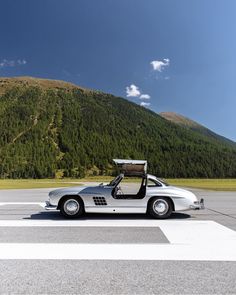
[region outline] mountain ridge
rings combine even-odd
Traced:
[[[161,112],[159,115],[169,121],[180,126],[182,126],[191,130],[210,137],[217,139],[221,141],[224,141],[232,145],[236,146],[236,142],[221,135],[220,135],[206,127],[199,123],[187,117],[177,113],[173,112]]]

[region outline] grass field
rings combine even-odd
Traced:
[[[78,179],[50,179],[0,179],[0,189],[21,189],[42,188],[49,188],[66,187],[74,185],[81,185],[81,181],[79,182],[78,183]]]
[[[205,189],[209,190],[226,191],[236,191],[236,179],[167,179],[167,182],[173,185],[184,187],[195,188]]]
[[[106,183],[110,181],[113,177],[89,177],[91,178],[75,179],[39,179],[41,180],[33,179],[0,179],[0,189],[15,189],[46,188],[69,187],[67,186],[83,185],[84,182],[102,182]],[[166,179],[167,182],[172,185],[183,187],[196,188],[212,190],[232,191],[236,191],[236,179]],[[132,178],[128,178],[127,182],[132,182],[136,180]]]

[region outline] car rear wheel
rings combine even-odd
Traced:
[[[172,208],[172,204],[170,200],[170,199],[162,197],[156,197],[152,199],[151,200],[148,205],[148,209],[147,212],[153,217],[157,219],[164,219],[168,218],[171,214],[173,210]]]
[[[64,198],[61,203],[60,206],[60,211],[62,215],[68,218],[75,218],[80,217],[83,213],[83,203],[80,198],[75,197],[71,196],[67,196],[69,197]]]

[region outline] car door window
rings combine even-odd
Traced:
[[[159,182],[152,179],[148,179],[147,182],[147,187],[161,187],[162,186]]]
[[[141,184],[142,186],[143,179],[140,177],[136,177],[138,178],[132,178],[125,181],[124,179],[119,183],[119,187],[121,191],[124,195],[136,195],[140,190]]]

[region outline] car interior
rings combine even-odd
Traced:
[[[134,180],[132,183],[124,181],[124,177],[120,179],[119,183],[118,181],[112,192],[113,197],[116,199],[141,199],[145,197],[146,191],[146,183],[147,179],[145,175],[144,177],[135,178],[135,182]]]

